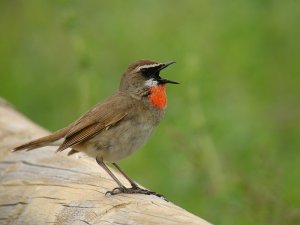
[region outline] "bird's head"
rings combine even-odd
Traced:
[[[161,71],[166,68],[170,65],[176,63],[174,62],[160,63],[155,61],[147,60],[139,60],[129,65],[122,78],[120,84],[119,90],[130,94],[139,97],[144,96],[148,96],[151,101],[160,108],[165,108],[166,102],[165,85],[170,83],[171,84],[179,84],[177,82],[162,78],[160,75]]]

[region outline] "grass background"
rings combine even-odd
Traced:
[[[163,194],[178,205],[216,224],[300,224],[300,159],[299,155],[300,139],[300,87],[300,44],[300,2],[295,0],[192,1],[164,0],[101,1],[57,0],[48,1],[2,0],[0,4],[0,94],[33,120],[52,131],[67,125],[94,104],[117,89],[121,74],[130,62],[144,58],[162,61],[177,60],[176,64],[161,73],[164,77],[178,81],[180,85],[168,87],[168,109],[164,120],[152,139],[143,149],[121,164],[131,177],[151,189]]]

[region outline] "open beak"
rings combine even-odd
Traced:
[[[166,68],[170,65],[176,63],[175,61],[171,61],[171,62],[162,63],[160,69],[159,67],[159,71],[160,71]],[[169,83],[174,84],[179,84],[178,82],[172,81],[167,79],[161,78],[159,80],[160,83],[165,84]]]

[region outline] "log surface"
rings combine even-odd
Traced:
[[[211,224],[204,220],[171,203],[157,197],[137,194],[122,194],[113,196],[105,195],[106,191],[110,190],[116,186],[115,182],[96,164],[95,160],[84,156],[80,157],[73,156],[69,157],[64,153],[55,153],[55,147],[47,147],[27,152],[10,152],[12,148],[26,141],[48,134],[47,131],[36,125],[15,110],[8,104],[0,98],[0,220],[0,224],[29,224],[33,225],[50,224],[144,224],[193,224],[206,225]],[[127,183],[122,177],[118,176],[121,181]]]

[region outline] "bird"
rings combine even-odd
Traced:
[[[175,63],[174,61],[162,63],[151,60],[139,60],[130,64],[123,74],[117,91],[103,101],[97,104],[75,121],[69,125],[49,135],[28,142],[14,148],[12,151],[17,151],[24,150],[28,151],[46,146],[57,146],[57,153],[69,149],[68,155],[72,155],[77,153],[82,152],[91,157],[95,158],[97,163],[108,173],[118,186],[112,190],[105,193],[115,195],[121,193],[155,195],[161,197],[163,196],[158,193],[142,188],[125,173],[117,164],[117,162],[128,157],[139,149],[145,144],[159,124],[163,117],[167,106],[166,84],[180,84],[177,82],[163,78],[159,75],[162,70]],[[107,166],[106,163],[111,163],[126,179],[130,183],[131,187],[126,187],[114,174]]]

